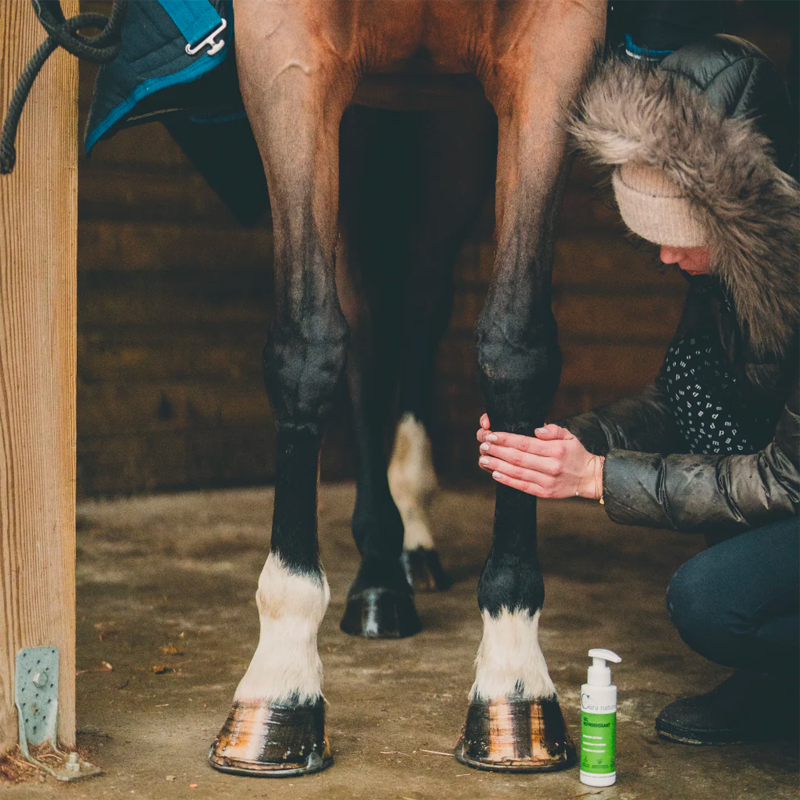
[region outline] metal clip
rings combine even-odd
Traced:
[[[227,28],[227,21],[223,18],[219,27],[212,32],[205,38],[193,45],[187,44],[185,50],[188,55],[192,56],[201,51],[204,47],[208,46],[209,48],[207,55],[212,56],[221,50],[225,45],[225,41],[221,39],[217,40],[215,38]]]

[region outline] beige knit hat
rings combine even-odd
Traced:
[[[663,170],[646,165],[629,162],[615,169],[612,179],[614,191],[622,218],[629,229],[643,238],[656,244],[677,247],[700,247],[708,245],[708,239],[693,210],[691,201]]]

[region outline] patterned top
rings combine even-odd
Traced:
[[[735,374],[727,362],[726,355],[718,338],[706,333],[697,332],[687,334],[673,342],[667,353],[662,373],[674,418],[690,453],[713,454],[750,454],[756,452],[770,440],[775,423],[768,411],[749,402],[741,390],[741,378]]]

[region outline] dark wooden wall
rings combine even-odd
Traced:
[[[269,405],[262,385],[260,359],[271,307],[271,234],[267,222],[253,229],[239,226],[159,124],[125,131],[97,146],[91,160],[81,159],[79,172],[78,375],[78,485],[81,495],[250,484],[270,481],[274,474],[274,434]],[[680,312],[684,283],[676,274],[662,275],[653,252],[638,251],[626,240],[614,210],[600,202],[593,187],[597,177],[579,161],[570,178],[557,240],[554,299],[563,357],[562,380],[552,415],[578,412],[642,386],[654,377]],[[436,390],[434,443],[437,466],[445,476],[476,475],[474,433],[483,406],[477,389],[473,329],[491,275],[493,209],[489,203],[458,258],[454,317],[441,349]],[[329,432],[323,456],[323,477],[336,480],[353,474],[347,407],[343,401]],[[788,32],[754,27],[751,19],[748,35],[788,70]],[[82,120],[90,100],[94,69],[82,66],[81,89]]]

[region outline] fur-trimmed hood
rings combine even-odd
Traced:
[[[722,281],[735,308],[740,327],[751,352],[759,358],[785,355],[794,337],[800,315],[800,185],[775,165],[771,141],[759,130],[754,120],[745,116],[728,116],[685,77],[638,62],[613,58],[601,63],[581,94],[569,126],[578,146],[597,164],[608,168],[634,162],[662,169],[685,191],[708,235],[712,252],[712,269]]]

